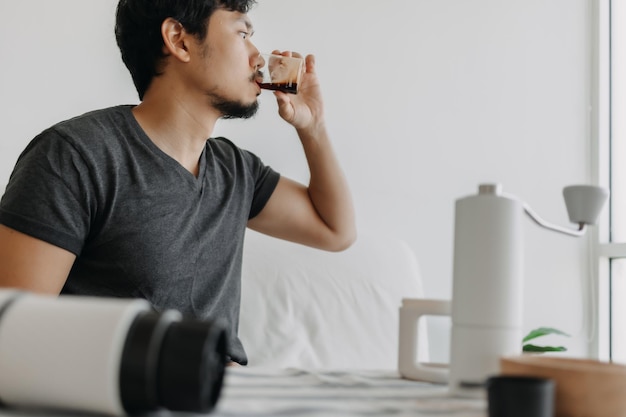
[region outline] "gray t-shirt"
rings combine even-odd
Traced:
[[[61,293],[118,297],[138,297],[148,299],[157,310],[177,309],[187,316],[205,319],[217,319],[227,324],[229,332],[229,354],[232,360],[245,364],[248,359],[237,335],[240,301],[240,282],[243,242],[247,221],[259,213],[275,188],[280,176],[253,154],[239,148],[224,138],[208,139],[201,158],[197,178],[157,147],[145,134],[131,112],[132,106],[119,106],[89,113],[53,126],[36,137],[21,154],[0,203],[0,223],[70,251],[78,256]]]

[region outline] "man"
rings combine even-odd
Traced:
[[[322,101],[313,56],[306,56],[306,70],[297,96],[275,91],[279,115],[296,129],[310,167],[309,187],[280,176],[253,155],[223,138],[209,139],[219,118],[248,118],[255,113],[260,90],[254,77],[261,58],[251,39],[253,28],[247,12],[254,0],[120,0],[117,12],[116,35],[123,59],[132,76],[141,100],[138,106],[120,106],[92,112],[58,124],[38,135],[20,156],[0,204],[0,285],[39,292],[146,298],[159,310],[173,308],[195,317],[220,319],[228,324],[231,360],[244,364],[248,361],[237,335],[242,247],[246,226],[272,236],[331,251],[346,249],[355,239],[354,213],[348,187],[335,157],[324,122]]]

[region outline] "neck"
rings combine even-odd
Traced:
[[[152,89],[147,92],[142,103],[133,109],[133,113],[139,124],[156,146],[177,161],[191,173],[197,176],[199,167],[199,159],[207,140],[211,135],[219,116],[204,103],[190,103],[180,99],[174,94],[159,94],[158,91],[167,91],[162,89]]]

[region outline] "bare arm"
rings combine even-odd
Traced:
[[[48,243],[19,232],[0,224],[0,287],[17,288],[40,293],[59,294],[68,276],[76,256],[70,252]]]
[[[350,246],[356,237],[355,216],[349,187],[334,153],[323,118],[323,107],[319,85],[315,73],[315,64],[313,56],[307,56],[306,61],[306,71],[300,91],[295,96],[279,92],[275,92],[281,117],[295,127],[303,147],[310,172],[310,181],[308,187],[285,178],[281,178],[277,187],[263,210],[248,223],[249,228],[277,237],[323,249],[335,251],[342,250]]]

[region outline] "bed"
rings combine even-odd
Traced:
[[[405,242],[391,235],[361,230],[355,244],[345,252],[330,253],[275,239],[253,232],[248,232],[244,249],[240,335],[249,356],[249,366],[228,368],[222,396],[215,412],[215,416],[431,416],[485,416],[487,411],[484,401],[450,398],[446,386],[406,380],[399,377],[397,370],[398,332],[398,312],[403,298],[422,298],[423,292],[418,263],[414,254]],[[418,361],[428,362],[428,339],[421,337]]]
[[[361,231],[354,245],[345,251],[334,253],[310,248],[249,231],[246,236],[243,260],[241,313],[239,333],[248,354],[250,367],[297,368],[324,370],[351,369],[374,369],[391,370],[397,368],[398,334],[398,316],[402,298],[422,298],[423,292],[418,263],[412,251],[405,242],[392,236],[370,231]],[[419,361],[428,361],[427,337],[423,337]]]
[[[483,417],[487,415],[484,401],[449,397],[445,386],[400,379],[394,371],[318,371],[288,368],[283,369],[256,367],[241,367],[227,369],[221,396],[215,409],[208,415],[212,417],[368,417],[376,416],[413,417]],[[87,416],[87,413],[0,409],[0,417],[66,417]],[[188,413],[161,411],[150,415],[154,417],[195,417],[200,415]]]
[[[285,416],[294,417],[391,416],[486,417],[486,403],[482,400],[455,398],[450,397],[445,386],[400,379],[395,371],[317,371],[297,369],[272,369],[252,367],[228,369],[222,395],[213,414],[216,417],[278,417]]]

